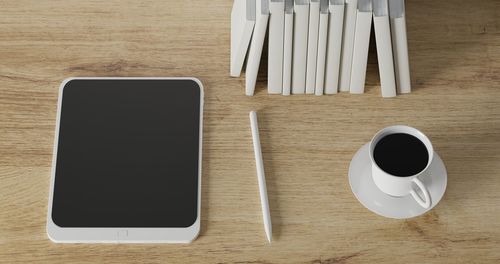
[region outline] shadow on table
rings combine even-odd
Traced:
[[[457,75],[470,74],[482,66],[481,55],[487,56],[486,47],[481,47],[487,44],[487,31],[486,27],[492,21],[498,21],[497,13],[498,7],[494,0],[476,2],[478,1],[437,1],[428,0],[424,1],[407,1],[407,17],[408,39],[411,72],[412,76],[412,85],[416,90],[424,87],[431,88],[430,82],[441,84],[453,83],[457,81]],[[475,74],[482,74],[480,71]],[[456,74],[457,70],[461,71]]]
[[[497,6],[494,0],[482,1],[480,5],[475,1],[441,1],[425,0],[423,1],[406,1],[407,34],[412,85],[412,90],[427,89],[433,89],[435,84],[457,84],[457,74],[455,69],[460,68],[458,75],[471,74],[481,77],[484,73],[477,69],[483,67],[481,57],[487,57],[488,32],[487,25],[491,25],[491,21],[499,21],[496,14]],[[372,27],[372,32],[366,78],[366,90],[378,89],[380,84],[374,32]]]
[[[489,183],[494,183],[497,176],[495,175],[500,167],[498,160],[500,156],[500,124],[496,123],[490,123],[480,122],[475,124],[470,124],[465,128],[459,125],[452,127],[443,127],[439,129],[443,131],[459,131],[461,132],[450,133],[440,138],[434,138],[433,143],[436,151],[442,158],[447,170],[448,178],[446,191],[441,203],[444,201],[447,207],[455,212],[467,211],[469,209],[462,205],[474,200],[481,199],[481,197],[493,195],[485,192]]]
[[[207,232],[209,220],[209,201],[210,179],[209,175],[210,165],[210,154],[209,150],[208,145],[210,141],[212,131],[208,125],[207,121],[210,117],[210,112],[204,111],[203,131],[202,150],[202,171],[201,198],[201,210],[200,214],[201,224],[199,236],[203,236]],[[202,83],[204,83],[204,92],[205,102],[209,97],[210,89],[207,89],[208,81],[201,79]]]

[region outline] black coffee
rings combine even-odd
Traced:
[[[376,145],[374,151],[374,160],[379,167],[386,172],[392,175],[401,177],[412,176],[422,171],[427,166],[428,162],[429,154],[424,143],[414,136],[403,133],[396,133],[383,137]]]

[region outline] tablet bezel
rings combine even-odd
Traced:
[[[54,242],[59,243],[190,243],[198,236],[200,228],[201,196],[202,146],[204,91],[202,83],[196,78],[190,77],[72,77],[64,80],[60,85],[58,101],[53,154],[50,189],[48,205],[47,225],[46,228],[48,237]],[[111,228],[107,227],[97,228],[71,228],[61,227],[55,224],[52,218],[52,210],[55,176],[55,171],[57,159],[62,101],[64,89],[67,83],[73,80],[191,80],[198,84],[200,91],[200,109],[199,140],[198,171],[198,188],[197,217],[195,221],[191,226],[184,228]]]

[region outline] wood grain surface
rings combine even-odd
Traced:
[[[265,65],[261,70],[254,98],[244,96],[244,78],[229,78],[230,16],[232,0],[197,1],[65,0],[50,1],[2,0],[0,11],[0,263],[383,263],[500,263],[500,0],[466,1],[407,0],[407,17],[413,93],[390,99],[381,99],[376,57],[373,44],[370,49],[366,93],[362,95],[341,94],[329,96],[271,96],[267,94]],[[54,244],[48,240],[45,229],[58,88],[62,80],[72,76],[196,76],[204,83],[206,93],[203,152],[202,229],[200,237],[190,245]],[[363,207],[351,193],[347,176],[349,163],[354,153],[379,129],[392,124],[407,124],[420,129],[429,136],[448,169],[448,188],[442,201],[428,214],[409,220],[392,220],[375,215]],[[248,116],[250,109],[258,111],[275,241],[267,245],[262,222]]]

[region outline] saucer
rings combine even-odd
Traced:
[[[362,204],[371,211],[381,216],[398,219],[403,219],[415,217],[423,214],[435,207],[444,195],[447,183],[447,173],[443,161],[435,151],[433,160],[429,169],[430,173],[426,176],[418,177],[427,188],[431,197],[431,207],[426,209],[419,205],[410,194],[402,197],[394,197],[386,194],[379,189],[375,184],[372,177],[371,162],[369,155],[369,142],[357,151],[352,160],[349,169],[349,182],[353,193],[358,200]]]

